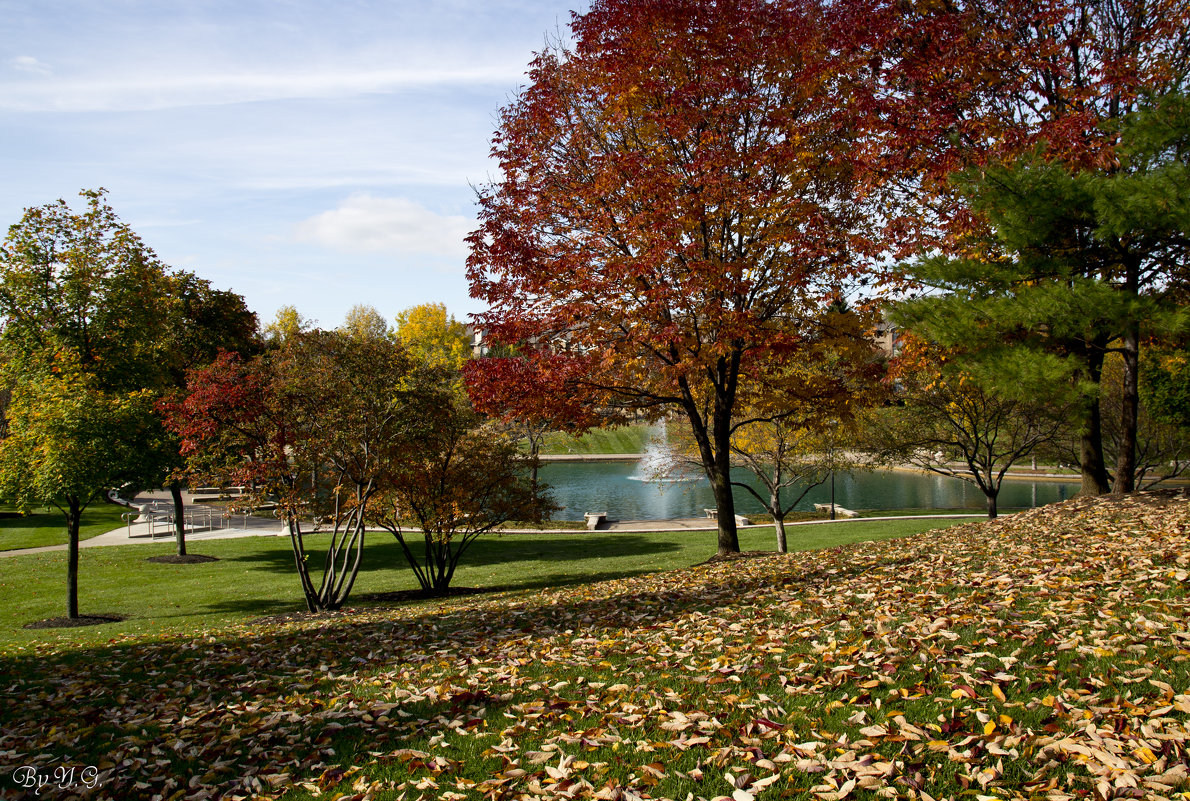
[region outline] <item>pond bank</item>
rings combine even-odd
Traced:
[[[642,453],[616,453],[614,454],[559,454],[539,455],[539,460],[543,463],[557,462],[562,463],[571,462],[575,463],[590,462],[638,462],[646,455]],[[1012,471],[1004,475],[1006,479],[1029,480],[1056,480],[1081,482],[1081,476],[1077,474],[1037,472],[1030,471]],[[926,475],[938,475],[911,465],[898,465],[891,467],[872,468],[878,470],[903,471]]]

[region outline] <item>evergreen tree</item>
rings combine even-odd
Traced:
[[[995,361],[1006,348],[1030,348],[1051,371],[1046,385],[1073,387],[1081,399],[1081,460],[1084,492],[1099,494],[1109,489],[1097,393],[1106,354],[1118,351],[1125,362],[1114,490],[1132,492],[1136,470],[1136,435],[1139,406],[1139,344],[1141,335],[1176,329],[1186,309],[1176,301],[1178,289],[1187,283],[1187,257],[1190,253],[1190,103],[1184,95],[1171,95],[1121,122],[1115,163],[1074,169],[1039,150],[1012,162],[963,173],[955,181],[973,210],[989,223],[985,236],[968,240],[963,257],[938,256],[921,260],[910,269],[921,283],[943,291],[904,303],[896,313],[897,321],[945,347],[960,345],[974,358]],[[1003,382],[1017,382],[1020,377],[1005,372]]]

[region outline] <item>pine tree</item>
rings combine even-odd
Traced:
[[[1043,385],[1072,387],[1082,399],[1082,464],[1084,492],[1099,494],[1109,489],[1096,395],[1106,353],[1119,351],[1124,361],[1124,392],[1120,423],[1121,439],[1113,489],[1120,493],[1134,489],[1140,337],[1174,329],[1187,310],[1175,299],[1188,280],[1186,259],[1190,246],[1190,99],[1176,93],[1120,121],[1117,159],[1108,165],[1077,168],[1050,158],[1044,147],[1010,162],[960,174],[955,183],[973,210],[988,222],[986,236],[968,241],[967,256],[925,258],[910,268],[921,283],[944,291],[903,304],[896,314],[900,323],[945,346],[960,345],[980,359],[994,361],[1007,348],[1031,348],[1051,369]],[[1019,383],[1019,377],[1008,373],[1002,380]]]

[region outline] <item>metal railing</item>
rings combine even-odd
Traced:
[[[172,504],[154,502],[145,505],[136,512],[126,512],[122,516],[128,528],[128,536],[133,537],[132,528],[133,523],[147,523],[149,537],[155,539],[160,535],[166,537],[174,536],[176,529],[176,517]],[[224,528],[227,520],[226,516],[209,507],[192,507],[186,507],[184,514],[184,527],[187,532],[215,529],[218,521],[218,528]]]

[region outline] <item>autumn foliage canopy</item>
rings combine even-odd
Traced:
[[[737,2],[599,2],[572,22],[576,45],[548,49],[533,61],[530,85],[503,111],[494,147],[502,178],[480,191],[480,227],[470,238],[469,276],[473,295],[490,305],[478,321],[495,339],[581,359],[582,373],[569,379],[570,391],[610,408],[639,410],[655,416],[674,411],[688,418],[719,507],[720,551],[737,550],[729,478],[729,441],[741,375],[756,375],[798,349],[826,307],[874,255],[865,153],[866,116],[860,104],[846,102],[861,64],[833,45],[840,26],[847,24],[816,3],[743,1]]]

